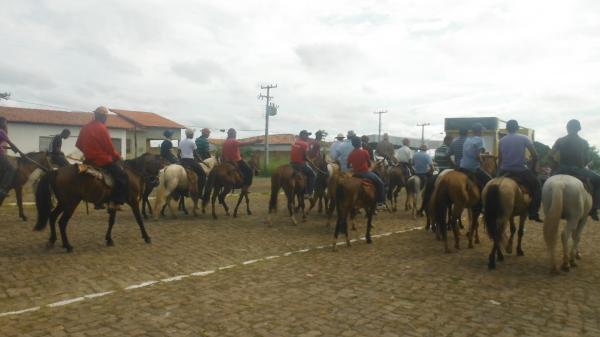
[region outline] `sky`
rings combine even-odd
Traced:
[[[10,92],[12,100],[0,102],[3,106],[44,107],[29,103],[45,104],[71,110],[90,111],[99,106],[156,112],[190,127],[242,130],[241,137],[264,133],[264,102],[258,99],[263,84],[278,84],[271,92],[280,112],[270,120],[271,133],[296,133],[303,129],[314,131],[324,128],[331,136],[351,129],[360,134],[377,134],[377,110],[384,110],[382,131],[399,136],[421,137],[418,123],[431,123],[425,129],[425,139],[441,139],[445,117],[489,116],[518,120],[521,125],[536,129],[536,139],[550,145],[565,132],[566,121],[577,117],[583,124],[582,136],[593,145],[600,145],[600,69],[600,0],[541,1],[469,0],[364,1],[360,0],[296,1],[158,1],[154,0],[50,1],[5,1],[0,12],[0,92]]]

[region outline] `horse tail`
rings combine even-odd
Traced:
[[[210,196],[213,189],[215,177],[217,171],[212,169],[208,175],[204,189],[202,198],[202,202],[203,208],[207,206],[210,199]]]
[[[442,228],[446,228],[446,219],[447,211],[451,206],[451,201],[447,189],[446,182],[441,182],[434,190],[432,198],[430,204],[433,208],[434,214],[434,220],[436,225],[438,229]]]
[[[51,211],[52,207],[51,194],[51,184],[55,179],[56,175],[56,171],[53,170],[42,176],[39,181],[35,193],[35,197],[36,205],[38,216],[37,221],[34,227],[34,231],[39,231],[43,230],[47,226]]]
[[[549,185],[550,189],[550,194],[551,198],[549,207],[544,207],[544,227],[543,232],[546,245],[553,250],[556,244],[558,237],[558,230],[563,211],[563,196],[564,184],[553,182],[553,184]],[[548,196],[545,192],[544,199]],[[544,200],[544,204],[546,204],[546,200]]]
[[[495,184],[491,184],[488,188],[485,196],[483,202],[485,206],[484,209],[484,221],[486,226],[487,232],[491,239],[495,241],[501,239],[501,235],[498,221],[503,215],[503,209],[500,192],[499,185]]]
[[[276,171],[271,177],[271,192],[269,204],[269,213],[272,211],[277,211],[278,195],[280,187],[280,182],[279,175]]]

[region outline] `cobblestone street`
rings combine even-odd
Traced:
[[[271,228],[265,224],[269,181],[258,179],[251,195],[252,215],[241,214],[237,219],[226,217],[220,207],[218,221],[202,214],[198,218],[182,215],[177,219],[164,218],[145,221],[153,244],[145,244],[127,206],[120,212],[113,233],[115,247],[105,247],[106,212],[90,210],[87,216],[84,205],[80,206],[68,229],[75,252],[67,254],[58,242],[53,250],[46,250],[47,232],[32,232],[36,207],[27,206],[28,222],[19,221],[15,206],[6,205],[0,208],[0,335],[5,336],[426,336],[600,336],[600,259],[598,223],[590,222],[584,231],[581,246],[583,257],[578,267],[558,276],[550,276],[541,224],[528,223],[523,245],[525,256],[508,255],[495,271],[488,271],[486,262],[491,243],[480,226],[482,243],[468,250],[466,236],[461,236],[461,251],[446,254],[432,233],[422,230],[424,219],[413,220],[405,211],[378,214],[374,220],[373,245],[357,239],[350,248],[340,244],[336,253],[331,250],[333,228],[326,228],[326,217],[313,211],[305,222],[293,227],[285,211],[285,198],[280,195],[280,208]],[[363,218],[357,217],[358,231],[351,234],[356,239],[365,236]]]

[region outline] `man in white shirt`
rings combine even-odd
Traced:
[[[329,152],[331,160],[335,160],[335,157],[337,149],[343,144],[344,136],[342,133],[338,133],[333,143],[331,144]]]
[[[413,174],[412,170],[412,166],[413,152],[410,148],[410,140],[406,137],[403,141],[403,146],[399,148],[396,152],[396,158],[400,164],[405,175],[407,177]]]
[[[195,159],[195,151],[197,147],[193,139],[194,134],[194,130],[190,129],[186,129],[185,133],[186,137],[179,142],[180,155],[181,159],[180,161],[182,166],[186,167],[194,171],[198,178],[198,192],[200,196],[202,192],[201,189],[204,184],[205,179],[206,181],[206,176],[204,171],[200,165]]]

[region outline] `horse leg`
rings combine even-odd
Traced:
[[[219,197],[220,187],[214,186],[211,199],[212,216],[216,221],[217,217],[216,215],[215,204],[218,197]]]
[[[175,219],[177,218],[176,214],[171,205],[172,199],[171,195],[168,195],[166,199],[166,205],[169,210],[170,213],[172,218]]]
[[[225,187],[224,187],[222,192],[219,195],[219,201],[222,205],[225,210],[226,215],[228,216],[230,215],[229,210],[229,208],[225,200],[225,198],[231,191],[231,187],[227,186]]]
[[[492,270],[495,269],[496,269],[496,259],[495,261],[496,255],[496,251],[497,253],[500,249],[499,248],[499,238],[497,237],[495,237],[492,249],[489,255],[488,269]]]
[[[234,209],[233,216],[234,218],[238,216],[237,215],[238,209],[245,195],[246,191],[242,188],[239,195],[238,200]]]
[[[573,245],[570,254],[570,263],[571,267],[577,267],[576,260],[579,251],[578,248],[579,243],[581,238],[581,234],[585,225],[585,219],[581,221],[580,221],[577,226],[573,232]]]
[[[564,271],[568,272],[570,269],[569,260],[568,247],[568,243],[569,239],[572,235],[573,230],[576,225],[575,221],[572,219],[567,219],[567,222],[561,236],[562,241],[563,253],[563,263],[561,269]]]
[[[512,217],[511,216],[509,221],[510,223],[510,231],[511,233],[507,244],[505,249],[508,254],[512,254],[513,242],[514,235],[516,231],[516,227],[514,222],[514,218]]]
[[[371,233],[372,225],[372,221],[373,215],[375,211],[376,206],[374,206],[367,210],[367,226],[365,239],[367,244],[371,244],[372,242]]]
[[[189,215],[189,213],[187,210],[185,203],[185,196],[183,195],[181,195],[178,202],[178,210],[181,210],[185,215]]]
[[[14,187],[16,199],[18,207],[19,215],[19,216],[23,221],[27,221],[27,218],[24,213],[23,208],[22,188],[22,186]]]
[[[66,230],[69,219],[71,218],[79,202],[80,201],[73,203],[73,205],[64,206],[63,212],[61,217],[59,221],[59,226],[63,248],[66,248],[67,253],[72,253],[73,249],[68,240]]]
[[[247,213],[248,215],[252,215],[252,213],[250,209],[249,202],[249,192],[246,192],[245,195],[245,199],[246,203]]]
[[[57,239],[56,230],[56,221],[58,217],[63,211],[61,204],[59,203],[51,213],[49,218],[50,230],[51,231],[49,240],[47,244],[47,248],[49,249],[53,248],[55,243]]]
[[[457,207],[457,205],[454,205],[453,210],[452,208],[451,224],[454,235],[455,245],[455,249],[460,249],[459,243],[460,241],[460,232],[458,224],[458,220],[460,217],[462,213],[463,209],[462,207]],[[473,246],[470,240],[469,241],[469,248],[473,248]]]
[[[112,209],[114,210],[109,210],[109,215],[108,228],[105,236],[106,244],[109,247],[114,245],[114,243],[112,239],[112,229],[115,222],[116,214],[116,210]]]
[[[147,233],[145,229],[145,227],[142,216],[141,216],[138,204],[134,201],[133,201],[129,203],[129,204],[132,210],[132,212],[138,225],[139,226],[142,237],[147,244],[151,243],[151,239]]]
[[[293,205],[294,199],[296,196],[294,192],[293,187],[291,188],[284,188],[287,199],[287,204],[289,215],[292,221],[293,225],[297,225],[297,221],[295,218],[294,214]]]
[[[524,252],[522,249],[522,239],[524,235],[524,227],[526,219],[525,215],[521,215],[519,221],[518,237],[517,250],[517,256],[524,256]]]

